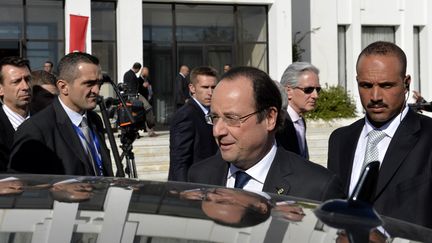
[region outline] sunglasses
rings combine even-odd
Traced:
[[[318,94],[321,90],[321,87],[314,87],[310,86],[312,87],[294,87],[294,89],[298,89],[302,90],[305,94],[311,94],[315,89]]]

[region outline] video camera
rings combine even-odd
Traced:
[[[127,88],[124,84],[117,86],[108,75],[103,74],[103,78],[102,83],[109,83],[113,88],[118,98],[111,98],[104,99],[102,95],[98,97],[98,103],[101,109],[101,112],[110,143],[117,168],[116,176],[121,177],[125,177],[125,172],[132,178],[138,178],[134,157],[133,148],[133,143],[139,136],[139,129],[146,129],[146,122],[148,127],[153,126],[152,119],[151,106],[143,97],[142,101],[138,95],[131,95],[127,93]],[[111,127],[110,118],[116,118],[116,126],[120,127],[121,132],[120,137],[121,147],[123,151],[121,155],[119,154],[114,136]],[[126,157],[126,168],[124,171],[121,161]],[[149,119],[145,119],[148,114]]]
[[[143,103],[137,95],[128,94],[126,84],[119,84],[118,87],[120,94],[125,102],[125,105],[117,99],[110,97],[105,100],[105,104],[107,108],[110,118],[116,118],[116,125],[122,129],[133,130],[137,131],[141,129],[145,129],[146,123],[146,110]]]
[[[422,110],[427,111],[432,111],[432,102],[419,102],[415,103],[411,103],[407,105],[412,109],[417,112],[421,112]]]

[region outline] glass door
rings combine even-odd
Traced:
[[[223,66],[226,64],[233,64],[233,49],[231,45],[205,44],[179,44],[178,47],[178,55],[177,53],[178,66],[183,64],[187,65],[191,69],[200,66],[213,66],[221,75],[223,72]]]

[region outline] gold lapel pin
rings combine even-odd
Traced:
[[[282,188],[275,188],[277,189],[277,193],[278,195],[282,195],[284,191],[284,189]]]

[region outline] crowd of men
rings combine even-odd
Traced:
[[[327,169],[309,160],[309,148],[305,137],[306,127],[305,113],[315,109],[321,88],[319,81],[319,69],[310,63],[296,62],[288,66],[278,83],[271,79],[267,73],[254,67],[232,67],[228,64],[224,66],[224,73],[220,76],[214,68],[206,66],[196,67],[191,70],[187,65],[180,65],[178,74],[173,84],[175,93],[174,102],[176,110],[170,125],[170,157],[169,180],[193,182],[287,195],[319,201],[350,196],[359,179],[362,170],[369,162],[380,161],[379,176],[371,197],[374,208],[381,214],[432,228],[432,210],[428,209],[432,199],[432,152],[429,147],[432,142],[432,119],[411,110],[406,104],[411,78],[406,72],[407,61],[404,51],[393,43],[379,41],[369,45],[358,56],[356,67],[358,89],[365,116],[352,124],[335,130],[330,136]],[[100,88],[101,70],[97,57],[84,53],[70,53],[60,60],[56,79],[47,83],[39,82],[38,86],[50,85],[49,98],[45,108],[34,111],[30,108],[32,101],[32,75],[28,61],[20,58],[3,58],[0,63],[0,94],[3,104],[0,110],[0,171],[51,174],[106,176],[114,176],[108,149],[105,143],[103,125],[98,115],[93,111]],[[132,93],[141,95],[145,101],[151,101],[152,91],[148,79],[149,69],[136,62],[124,76],[124,81]]]

